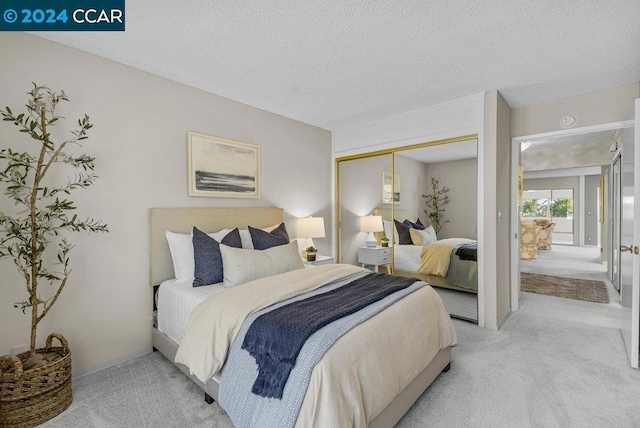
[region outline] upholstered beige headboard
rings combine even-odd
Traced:
[[[284,222],[284,210],[280,208],[216,208],[184,207],[182,208],[149,208],[150,261],[150,285],[157,285],[166,280],[174,277],[172,258],[165,235],[166,231],[181,233],[190,233],[193,226],[207,233],[215,232],[225,228],[235,228],[246,229],[248,225],[258,228],[263,228]]]

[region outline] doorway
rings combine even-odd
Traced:
[[[514,231],[511,255],[511,298],[512,310],[518,310],[522,295],[520,282],[523,262],[520,257],[521,235],[521,216],[523,212],[523,198],[525,190],[556,190],[556,195],[541,193],[537,197],[548,196],[549,221],[557,220],[551,214],[554,198],[559,200],[570,194],[573,202],[573,213],[562,212],[560,233],[572,231],[574,236],[562,235],[565,239],[551,238],[557,242],[550,247],[560,248],[564,254],[550,260],[574,259],[576,268],[580,269],[579,259],[583,261],[601,259],[600,269],[610,292],[615,290],[609,281],[614,263],[612,249],[615,237],[610,228],[615,213],[610,212],[609,194],[613,195],[613,180],[609,179],[612,174],[612,163],[616,150],[613,141],[618,139],[622,128],[629,125],[625,121],[595,126],[513,138],[512,143],[512,205],[511,226]],[[595,216],[600,232],[589,241],[590,236],[584,227],[589,225],[589,215]],[[584,196],[591,180],[587,177],[595,178],[598,185],[593,195]],[[583,264],[585,279],[598,270],[594,265]],[[527,172],[526,156],[537,168],[532,168]],[[563,239],[576,248],[559,247]],[[543,261],[550,253],[539,252]],[[589,197],[594,201],[595,207],[588,202]],[[518,179],[521,183],[518,189]]]

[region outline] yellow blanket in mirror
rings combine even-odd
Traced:
[[[421,261],[418,273],[423,274],[434,275],[442,277],[446,276],[448,271],[453,248],[460,245],[473,242],[473,240],[462,238],[446,238],[423,246],[421,253]]]

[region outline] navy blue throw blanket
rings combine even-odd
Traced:
[[[281,400],[284,388],[301,349],[308,338],[318,330],[339,319],[354,313],[382,299],[415,283],[416,278],[405,278],[384,274],[372,273],[334,290],[291,303],[275,309],[258,317],[249,328],[241,348],[247,350],[256,360],[259,372],[252,389],[253,393],[263,397],[274,397]]]
[[[477,261],[477,242],[472,242],[474,243],[464,244],[458,247],[455,254],[459,257],[460,260],[468,260]]]

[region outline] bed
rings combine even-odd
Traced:
[[[399,276],[414,277],[424,281],[434,286],[451,289],[464,292],[477,294],[477,261],[465,260],[461,260],[455,253],[458,246],[454,245],[450,255],[450,262],[448,270],[445,276],[420,272],[421,264],[421,253],[424,247],[413,245],[394,245],[394,249],[395,265],[394,274]]]
[[[454,238],[453,239],[435,241],[439,244],[446,244],[451,246],[449,267],[445,275],[442,271],[440,275],[426,272],[433,269],[426,269],[423,256],[423,246],[415,245],[393,245],[393,275],[417,278],[433,286],[469,293],[477,294],[477,261],[469,260],[463,260],[455,254],[459,246],[466,243],[478,242],[471,240]],[[394,214],[396,219],[417,218],[415,214],[409,211],[395,209]],[[385,222],[392,218],[390,210],[378,209],[375,213],[382,216]],[[391,227],[385,225],[385,230]]]
[[[450,367],[451,348],[456,342],[454,327],[440,320],[447,317],[436,314],[442,304],[436,294],[435,300],[428,300],[431,310],[425,311],[421,299],[433,299],[431,287],[424,286],[353,328],[335,342],[314,368],[298,418],[297,425],[320,424],[350,420],[357,426],[392,426],[398,421],[438,375]],[[272,281],[268,278],[226,289],[216,284],[203,287],[193,287],[175,282],[171,256],[165,236],[166,231],[188,233],[193,225],[205,231],[215,231],[225,228],[245,228],[249,225],[262,228],[283,222],[283,209],[276,208],[151,208],[150,213],[150,284],[156,286],[157,318],[152,333],[153,347],[173,363],[181,343],[188,342],[187,323],[194,308],[205,306],[202,302],[215,301],[230,295],[229,289],[239,293],[246,292],[261,281]],[[353,388],[363,394],[358,400],[343,399],[354,395],[352,390],[342,390],[342,380],[324,385],[322,380],[334,373],[336,379],[347,378],[343,375],[343,360],[351,367],[358,367],[364,372],[376,372],[355,381],[363,383]],[[221,381],[227,364],[210,379],[199,380],[186,365],[174,363],[204,391],[207,402],[218,401]],[[420,369],[405,370],[381,386],[377,381],[398,371],[396,364],[385,364],[382,369],[373,369],[382,361],[395,356],[383,356],[384,349],[403,349],[395,357],[406,360]],[[324,275],[323,270],[332,272],[345,265],[315,267],[274,276],[273,280],[282,280],[288,274],[307,277]],[[427,338],[417,340],[406,334],[409,330],[414,334],[418,325],[424,327]],[[422,345],[416,345],[413,351],[411,342],[435,343],[441,344],[420,350]],[[403,348],[393,347],[393,341],[399,340],[398,336],[405,336]],[[353,352],[355,346],[364,347],[364,353],[373,357],[362,359],[363,352]],[[404,319],[419,311],[427,314]],[[311,275],[304,270],[317,272]]]

